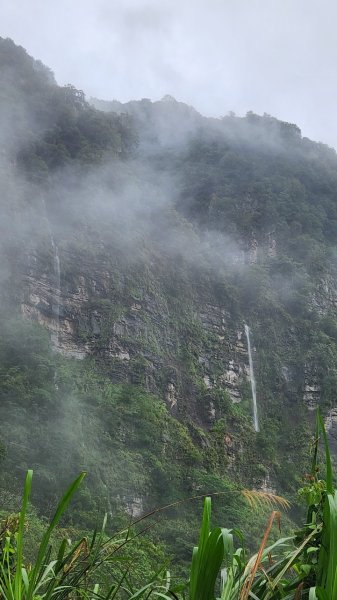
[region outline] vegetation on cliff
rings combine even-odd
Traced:
[[[102,509],[114,514],[107,527],[123,527],[131,515],[142,514],[153,507],[198,494],[229,492],[223,501],[213,500],[214,519],[250,532],[252,539],[258,539],[263,515],[252,525],[248,508],[231,493],[241,487],[275,490],[290,499],[295,497],[308,456],[308,436],[317,404],[325,415],[334,407],[337,378],[337,289],[336,280],[337,214],[337,158],[334,150],[302,137],[297,127],[265,115],[208,119],[174,99],[93,105],[73,86],[58,87],[50,71],[10,40],[0,40],[1,175],[0,374],[1,503],[4,510],[18,510],[22,480],[29,467],[36,472],[32,501],[39,518],[49,515],[60,485],[65,486],[83,469],[89,473],[66,519],[67,526],[91,528]],[[192,504],[170,509],[157,536],[182,564],[187,561],[199,518]],[[261,431],[253,432],[248,358],[243,324],[250,324]],[[295,507],[290,518],[299,518]]]
[[[257,554],[250,557],[244,546],[235,549],[234,539],[245,542],[240,531],[211,526],[211,497],[206,497],[198,545],[193,550],[189,580],[177,582],[170,574],[165,565],[159,565],[158,557],[153,575],[145,570],[152,566],[144,561],[150,549],[144,544],[139,546],[139,540],[147,529],[144,525],[158,510],[136,521],[112,537],[106,537],[106,516],[101,531],[95,531],[91,538],[84,537],[74,544],[65,537],[56,549],[52,539],[61,518],[85,474],[81,474],[71,485],[61,500],[37,548],[33,563],[26,568],[24,559],[26,518],[33,473],[28,470],[20,514],[8,516],[3,523],[0,539],[0,594],[8,600],[43,598],[123,598],[131,599],[157,597],[168,599],[213,600],[249,599],[268,600],[308,598],[315,600],[324,600],[335,597],[337,592],[337,555],[335,541],[337,523],[336,500],[329,447],[322,417],[318,412],[310,479],[300,493],[307,500],[308,510],[305,526],[293,535],[279,538],[272,545],[266,546],[274,521],[278,521],[280,528],[280,512],[272,511]],[[271,494],[247,490],[242,493],[255,507],[276,502],[287,508],[287,501]],[[326,464],[326,479],[319,479],[318,444],[321,435],[324,441]],[[139,562],[143,570],[139,572]]]

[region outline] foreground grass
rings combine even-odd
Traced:
[[[337,492],[334,487],[330,452],[322,418],[318,413],[311,472],[308,483],[300,492],[308,504],[307,518],[303,528],[287,538],[280,537],[268,547],[268,539],[274,524],[280,523],[280,512],[272,510],[257,553],[250,557],[244,546],[244,541],[240,531],[211,526],[211,497],[206,497],[198,545],[193,549],[189,580],[178,584],[172,582],[166,565],[159,564],[156,572],[151,576],[144,574],[144,581],[135,583],[133,570],[137,555],[135,551],[140,536],[147,530],[146,517],[137,521],[144,527],[137,532],[131,526],[111,537],[106,536],[106,518],[100,531],[94,531],[90,538],[84,537],[73,544],[67,539],[61,540],[56,548],[51,540],[62,516],[84,477],[84,472],[72,483],[61,500],[41,540],[33,564],[26,564],[24,553],[27,513],[32,483],[32,471],[27,472],[21,510],[18,517],[8,517],[0,532],[0,598],[7,600],[61,600],[85,598],[92,600],[126,599],[130,600],[154,598],[188,600],[298,600],[305,597],[311,600],[337,600]],[[277,502],[284,507],[285,500],[253,492],[243,492],[250,503]],[[325,449],[326,477],[322,480],[318,478],[318,445],[321,437]]]

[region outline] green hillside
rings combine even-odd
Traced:
[[[266,115],[227,116],[219,119],[204,118],[193,109],[168,97],[156,103],[146,99],[128,103],[87,101],[82,91],[57,85],[51,72],[10,40],[0,39],[1,234],[0,299],[0,374],[1,504],[3,511],[16,511],[26,469],[35,469],[33,501],[38,517],[48,516],[58,493],[83,469],[89,473],[64,524],[90,529],[105,510],[110,514],[110,528],[159,506],[189,497],[221,492],[213,501],[214,516],[228,526],[238,525],[254,539],[266,515],[254,516],[237,492],[243,488],[272,491],[294,501],[307,465],[315,407],[320,406],[334,438],[337,371],[337,158],[335,150],[302,137],[299,128]],[[167,511],[155,533],[181,563],[189,558],[191,542],[197,532],[199,503],[192,501]],[[259,431],[254,431],[248,347],[244,324],[250,327],[253,366],[256,380]],[[296,506],[289,519],[299,518]]]

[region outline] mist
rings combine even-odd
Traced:
[[[193,2],[161,2],[159,7],[154,1],[109,3],[104,0],[67,3],[63,0],[54,6],[48,6],[40,0],[26,6],[15,0],[2,6],[3,35],[11,37],[53,69],[60,84],[72,83],[88,95],[108,100],[116,99],[124,102],[146,98],[157,100],[166,94],[170,94],[208,116],[222,116],[232,110],[242,116],[249,110],[262,114],[266,112],[283,120],[298,123],[306,136],[335,146],[337,133],[334,125],[335,57],[334,24],[337,16],[335,3],[331,0],[318,4],[313,0],[296,2],[276,0],[235,1],[201,0]]]
[[[333,149],[303,137],[299,125],[251,112],[244,116],[206,117],[193,107],[166,96],[160,101],[87,101],[79,89],[57,86],[49,70],[6,40],[4,44],[9,65],[2,84],[8,95],[0,98],[4,118],[0,130],[4,151],[1,157],[1,257],[0,274],[1,326],[0,355],[3,398],[0,409],[0,435],[4,448],[4,481],[16,500],[25,471],[32,466],[37,471],[34,501],[42,515],[50,515],[60,484],[67,485],[80,470],[89,471],[87,483],[70,517],[91,528],[100,512],[123,514],[146,509],[200,491],[221,487],[233,465],[231,450],[220,448],[219,475],[209,480],[207,456],[218,421],[241,445],[237,453],[247,465],[252,447],[259,465],[265,455],[260,439],[268,441],[268,424],[274,417],[269,398],[276,397],[281,415],[277,427],[281,437],[284,422],[290,424],[297,407],[289,401],[311,383],[307,377],[317,377],[321,348],[312,352],[307,341],[331,308],[319,292],[326,285],[335,239],[336,154]],[[262,431],[255,431],[250,420],[250,389],[247,385],[248,357],[243,335],[246,322],[256,343],[257,394]],[[159,11],[144,16],[144,27],[166,30]],[[305,331],[307,348],[298,341],[294,323]],[[328,345],[329,357],[331,371],[334,357]],[[241,426],[249,433],[241,440]],[[290,346],[298,353],[288,358]],[[290,374],[285,384],[282,372]],[[325,330],[332,326],[326,318]],[[136,27],[138,16],[129,26]]]

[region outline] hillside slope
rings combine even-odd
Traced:
[[[202,493],[225,492],[214,509],[246,529],[252,518],[235,491],[245,485],[293,496],[306,465],[314,408],[320,404],[333,430],[337,368],[337,294],[336,271],[337,219],[337,158],[334,150],[301,137],[299,128],[266,115],[209,119],[169,97],[159,102],[104,103],[87,104],[83,93],[70,86],[58,87],[49,70],[9,40],[0,40],[0,113],[6,116],[1,126],[1,247],[0,434],[3,447],[2,502],[13,505],[26,468],[36,469],[35,505],[46,515],[60,485],[64,485],[81,469],[88,470],[88,483],[73,510],[73,521],[91,527],[99,510],[108,510],[118,520],[126,512],[138,515],[154,506]],[[174,533],[167,524],[166,540],[179,545],[184,556],[186,519],[194,521],[193,505],[176,514]],[[249,328],[257,391],[259,432],[254,429],[246,324]]]

